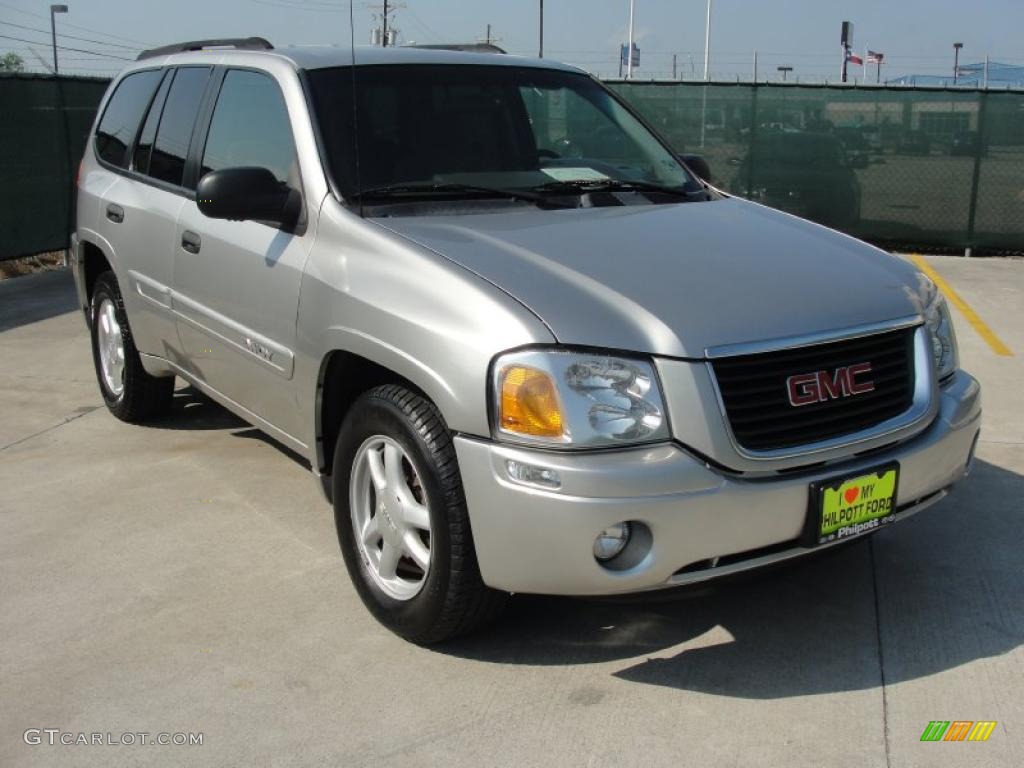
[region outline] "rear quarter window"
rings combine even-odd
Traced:
[[[96,132],[95,145],[98,156],[104,161],[121,168],[127,167],[128,161],[127,151],[138,130],[142,118],[147,109],[162,75],[161,70],[148,70],[128,75],[120,81],[107,105]]]

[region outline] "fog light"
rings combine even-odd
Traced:
[[[557,471],[549,468],[541,467],[512,460],[506,460],[506,469],[509,477],[517,482],[540,486],[546,488],[557,489],[561,487],[560,477]]]
[[[621,522],[604,529],[595,539],[593,550],[595,558],[600,562],[604,563],[613,559],[623,551],[629,542],[632,531],[630,522]]]

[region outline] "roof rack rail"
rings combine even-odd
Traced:
[[[506,54],[507,51],[496,45],[490,43],[480,42],[474,43],[454,43],[432,44],[411,44],[403,47],[430,50],[444,50],[468,52],[502,54]]]
[[[241,50],[273,50],[273,45],[267,40],[261,37],[250,37],[246,38],[234,38],[201,40],[178,43],[142,51],[138,56],[136,60],[142,60],[159,56],[191,51],[197,51],[209,48],[233,48]]]

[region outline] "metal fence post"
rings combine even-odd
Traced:
[[[976,224],[976,217],[980,179],[981,164],[986,144],[986,133],[985,129],[987,108],[987,91],[982,90],[978,92],[978,143],[975,156],[972,177],[966,244],[966,254],[970,255],[976,248],[975,236]]]
[[[757,161],[757,157],[755,149],[758,130],[758,105],[759,87],[757,83],[752,84],[751,101],[751,111],[750,142],[748,152],[750,158],[747,188],[747,196],[748,200],[754,193],[755,166]]]

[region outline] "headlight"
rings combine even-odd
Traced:
[[[629,444],[667,440],[670,434],[659,385],[651,362],[647,360],[560,350],[526,350],[501,355],[493,365],[494,427],[495,437],[552,447],[581,448]]]
[[[930,335],[933,352],[939,380],[944,379],[956,371],[959,365],[956,337],[947,303],[941,294],[937,292],[935,297],[925,312],[925,321]]]

